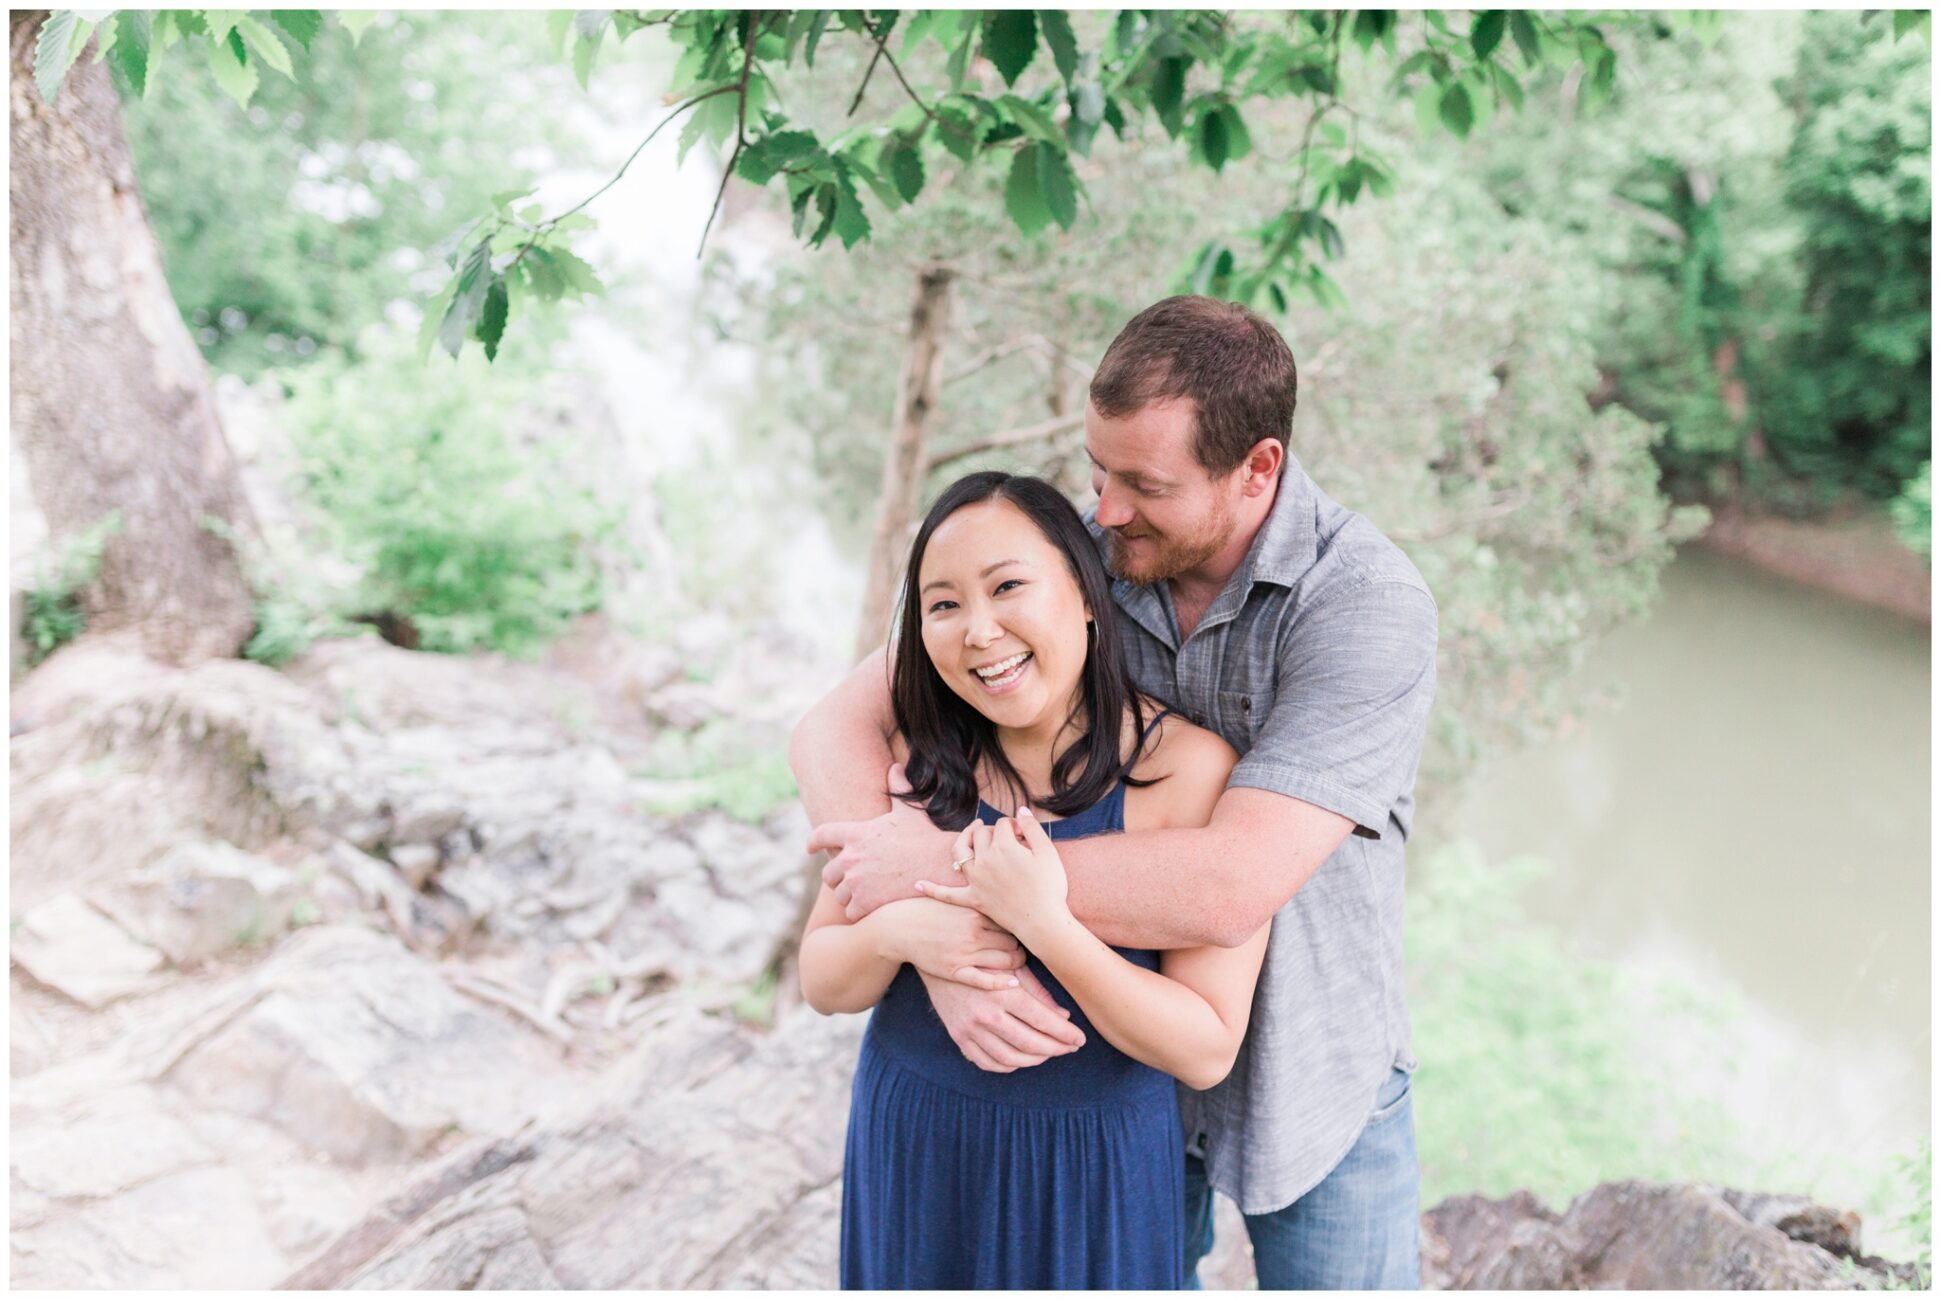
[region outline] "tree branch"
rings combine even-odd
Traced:
[[[740,154],[745,148],[745,121],[748,87],[752,70],[752,59],[762,12],[754,9],[749,14],[747,26],[744,33],[744,63],[738,87],[736,142],[724,168],[723,175],[697,249],[697,261],[703,255],[707,238],[720,207]]]
[[[521,261],[536,244],[540,236],[557,226],[559,222],[583,209],[616,184],[653,139],[669,124],[683,113],[705,100],[734,89],[734,86],[725,85],[702,93],[676,106],[649,133],[635,149],[611,178],[583,200],[556,216],[537,223],[532,229],[533,233],[504,269],[508,272]]]
[[[1041,423],[1000,432],[932,457],[927,461],[925,473],[976,454],[1031,442],[1045,440],[1082,427],[1084,422],[1083,414],[1058,417]]]
[[[929,105],[917,94],[905,77],[895,59],[887,52],[886,43],[888,32],[877,38],[878,52],[890,66],[897,79],[911,99],[925,114],[932,121],[936,121],[936,115]],[[851,114],[855,111],[852,105]]]
[[[853,117],[861,103],[877,62],[885,56],[884,42],[879,40],[874,55],[873,55],[846,115]]]

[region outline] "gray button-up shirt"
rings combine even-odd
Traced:
[[[1230,1077],[1208,1092],[1179,1089],[1188,1148],[1204,1156],[1211,1184],[1252,1214],[1288,1206],[1322,1180],[1354,1145],[1392,1068],[1414,1069],[1402,982],[1403,854],[1413,815],[1413,785],[1434,688],[1437,618],[1433,596],[1409,559],[1363,517],[1328,499],[1290,456],[1272,508],[1243,562],[1182,645],[1168,586],[1113,582],[1123,637],[1139,687],[1225,738],[1242,756],[1228,783],[1288,795],[1351,818],[1356,829],[1275,916],[1248,1033]],[[1088,511],[1086,521],[1105,551],[1104,534]]]

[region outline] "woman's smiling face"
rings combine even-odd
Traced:
[[[1072,711],[1089,647],[1087,606],[1063,552],[1014,504],[999,498],[963,507],[934,529],[922,558],[919,576],[923,643],[933,666],[952,690],[1004,730],[1047,728],[1055,735]]]

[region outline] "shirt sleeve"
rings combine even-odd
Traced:
[[[1257,788],[1298,798],[1352,819],[1361,836],[1378,839],[1387,830],[1391,807],[1414,782],[1435,685],[1437,614],[1433,597],[1420,585],[1395,579],[1375,579],[1346,590],[1303,612],[1278,645],[1274,700],[1248,751],[1229,778],[1229,787]]]

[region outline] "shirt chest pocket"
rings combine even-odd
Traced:
[[[1216,717],[1211,720],[1216,731],[1240,752],[1245,753],[1260,733],[1272,704],[1272,693],[1255,691],[1221,691],[1216,693]]]

